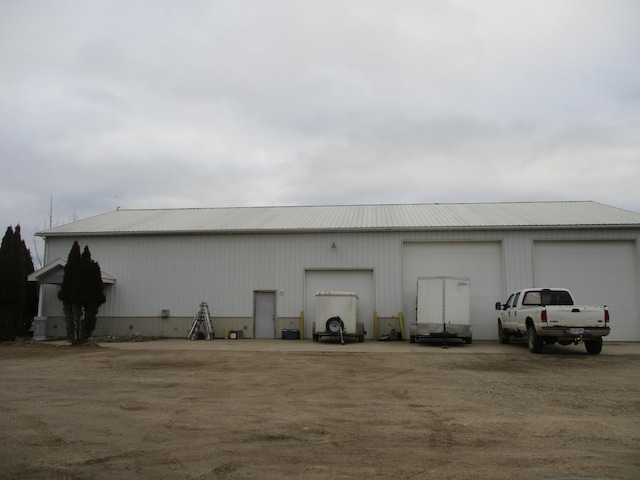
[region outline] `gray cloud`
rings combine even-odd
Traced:
[[[637,28],[640,11],[637,1],[545,0],[533,2],[411,1],[390,2],[357,0],[344,2],[107,1],[57,2],[27,0],[0,3],[0,150],[5,173],[0,179],[1,224],[22,224],[25,237],[47,225],[50,197],[54,197],[54,222],[64,222],[114,209],[285,204],[452,202],[589,199],[640,212],[640,195],[634,180],[640,177],[640,35]]]

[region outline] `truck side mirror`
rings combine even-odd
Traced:
[[[495,307],[496,310],[502,310],[502,307],[501,302],[496,302]]]

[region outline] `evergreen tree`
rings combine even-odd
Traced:
[[[107,300],[105,299],[99,264],[92,260],[88,247],[85,247],[83,254],[80,253],[80,246],[76,240],[71,249],[67,261],[62,285],[58,295],[59,299],[63,302],[63,307],[66,319],[68,337],[73,345],[84,343],[91,335],[96,325],[98,307]]]
[[[10,278],[8,264],[8,260],[10,256],[10,251],[13,238],[13,229],[8,226],[0,246],[0,340],[13,340],[15,336],[11,337],[9,302]]]
[[[102,282],[101,270],[98,263],[92,260],[89,248],[85,245],[81,258],[81,263],[83,279],[85,302],[85,321],[83,327],[83,335],[85,339],[90,337],[95,329],[97,322],[97,313],[100,306],[107,301],[104,292],[104,286]]]
[[[83,315],[81,299],[80,258],[80,247],[77,241],[75,241],[68,256],[64,271],[65,271],[61,288],[58,294],[59,299],[63,302],[63,309],[65,314],[67,330],[67,335],[73,344],[79,344],[82,337],[81,332],[81,323]]]
[[[38,313],[38,301],[39,291],[37,282],[29,282],[26,277],[35,271],[30,250],[26,246],[24,240],[21,240],[22,249],[24,261],[25,277],[25,287],[26,301],[23,313],[23,320],[20,326],[19,335],[24,336],[29,333],[34,318]]]
[[[22,248],[23,243],[20,237],[20,228],[18,225],[15,231],[9,226],[0,245],[0,339],[12,341],[22,331],[21,327],[26,298],[26,277],[24,259]]]

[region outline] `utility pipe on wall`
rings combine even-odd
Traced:
[[[374,311],[373,317],[374,329],[374,339],[377,340],[378,340],[378,316],[377,311]]]

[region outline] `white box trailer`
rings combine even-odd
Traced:
[[[327,336],[338,338],[344,343],[344,337],[355,337],[358,341],[363,342],[366,333],[364,330],[364,323],[357,320],[357,306],[358,296],[353,292],[325,291],[316,292],[316,320],[313,324],[313,340],[317,341],[322,337]]]
[[[472,333],[470,323],[470,278],[442,277],[421,277],[417,279],[416,318],[416,323],[410,325],[410,342],[414,343],[420,339],[433,338],[457,338],[463,340],[468,344],[472,343]]]

